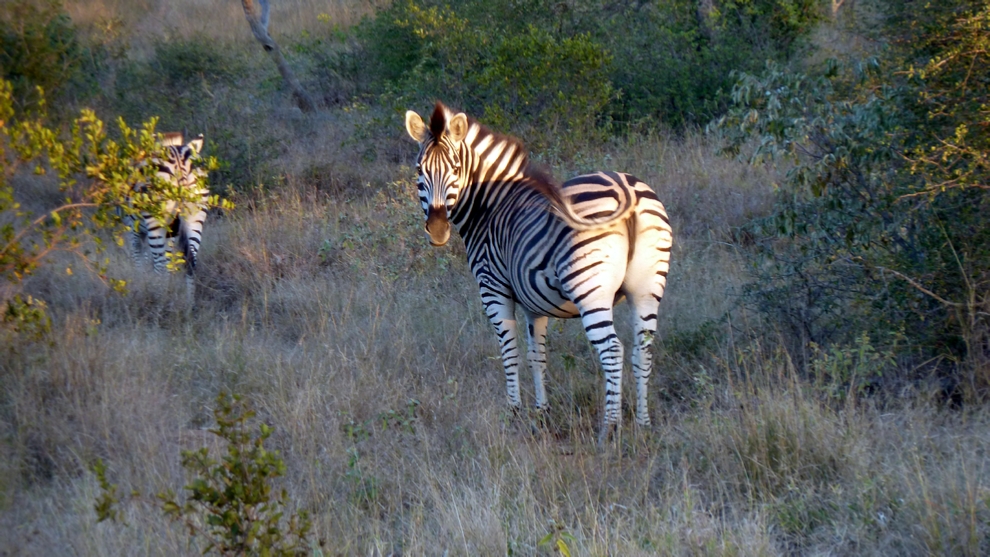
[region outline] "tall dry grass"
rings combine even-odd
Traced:
[[[990,484],[987,474],[990,417],[984,409],[946,410],[921,399],[835,403],[794,370],[785,354],[738,305],[737,291],[748,275],[732,230],[770,205],[774,174],[717,156],[701,134],[636,136],[586,148],[579,158],[553,162],[558,177],[600,168],[631,172],[654,186],[670,213],[676,237],[668,292],[662,303],[651,403],[655,426],[646,432],[628,426],[614,445],[601,451],[594,444],[603,396],[601,375],[578,322],[554,322],[549,340],[550,426],[534,434],[527,417],[507,414],[499,353],[458,242],[438,251],[426,246],[409,163],[416,154],[397,121],[394,135],[357,140],[367,119],[389,117],[335,109],[306,120],[266,97],[209,111],[213,137],[253,135],[247,145],[270,156],[256,183],[236,184],[237,211],[207,220],[194,308],[184,304],[183,279],[151,276],[120,249],[108,252],[117,275],[128,280],[130,293],[119,297],[82,271],[67,277],[60,259],[31,279],[26,289],[51,304],[53,335],[42,341],[0,343],[0,555],[193,555],[202,552],[178,525],[168,523],[150,495],[186,483],[179,451],[217,444],[208,432],[218,391],[241,392],[276,431],[269,444],[280,451],[289,469],[278,485],[289,491],[292,510],[309,510],[324,555],[552,554],[539,540],[555,534],[577,555],[981,555],[990,550]],[[77,24],[122,17],[138,47],[170,33],[189,37],[209,29],[222,42],[251,41],[237,2],[101,2],[68,3]],[[368,2],[324,4],[302,0],[274,3],[273,31],[299,34],[323,12],[346,25],[374,7]],[[142,492],[120,504],[126,523],[97,523],[93,505],[99,489],[89,467],[100,457],[123,493]],[[51,198],[41,186],[28,200],[40,208]],[[628,309],[619,312],[620,336],[629,339]],[[523,380],[524,401],[532,401],[532,386]]]
[[[104,30],[116,20],[120,29],[126,30],[134,47],[138,49],[146,48],[153,40],[167,38],[186,38],[207,36],[226,44],[248,43],[254,40],[247,25],[241,4],[237,1],[217,0],[64,0],[65,8],[75,24],[93,30]],[[329,18],[327,22],[345,28],[355,25],[363,17],[388,4],[388,0],[335,0],[327,1],[305,0],[280,0],[271,3],[270,31],[277,41],[280,36],[296,36],[322,25],[320,17]]]
[[[746,322],[720,320],[733,306],[732,291],[744,273],[727,229],[766,203],[769,176],[713,156],[702,138],[652,137],[616,144],[583,162],[624,169],[652,181],[668,204],[678,238],[668,296],[664,301],[652,431],[625,430],[617,444],[601,452],[593,442],[602,397],[600,376],[579,325],[555,324],[550,341],[551,427],[535,436],[525,419],[506,414],[498,352],[459,247],[439,251],[426,247],[408,169],[392,167],[397,182],[373,196],[331,197],[307,180],[292,177],[276,192],[243,198],[237,212],[208,220],[195,311],[183,306],[182,280],[150,276],[130,262],[122,249],[109,253],[132,286],[128,296],[110,296],[96,280],[49,271],[34,278],[29,288],[51,302],[56,319],[53,343],[10,346],[3,364],[0,476],[0,550],[9,554],[168,555],[199,553],[181,528],[167,522],[148,494],[184,485],[179,450],[213,444],[208,433],[213,399],[221,389],[243,393],[276,430],[270,442],[289,464],[284,486],[295,509],[310,510],[324,554],[550,554],[538,541],[555,532],[578,555],[980,554],[987,549],[988,489],[986,462],[990,416],[981,410],[954,413],[913,401],[877,408],[869,401],[835,407],[798,376],[778,348],[739,341],[736,345],[701,342],[690,357],[677,344],[701,322],[714,322],[713,336],[745,335]],[[147,495],[122,502],[126,524],[97,523],[92,506],[99,489],[88,468],[97,457],[107,462],[112,482]],[[300,164],[301,152],[289,150],[281,164]]]

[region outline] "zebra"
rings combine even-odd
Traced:
[[[198,256],[210,191],[204,186],[206,172],[193,166],[202,151],[204,140],[202,134],[185,144],[182,132],[165,133],[162,144],[165,148],[166,158],[151,160],[157,169],[157,175],[160,179],[190,190],[191,195],[199,198],[197,202],[167,202],[164,211],[170,222],[164,223],[144,211],[139,218],[130,214],[123,214],[122,223],[130,229],[130,239],[131,255],[136,262],[140,261],[145,242],[149,247],[154,270],[158,273],[164,273],[166,269],[168,240],[175,237],[178,249],[184,257],[187,282],[191,287],[194,272],[198,262]],[[133,187],[135,194],[147,191],[148,184],[140,183]]]
[[[667,212],[651,187],[627,173],[599,172],[577,176],[557,186],[546,172],[529,164],[527,151],[518,139],[494,132],[463,113],[457,113],[437,101],[428,126],[414,110],[405,112],[406,131],[420,146],[416,163],[418,196],[426,218],[425,229],[429,242],[436,247],[445,245],[455,227],[465,243],[469,266],[478,285],[484,310],[495,330],[505,374],[508,405],[515,410],[521,407],[519,384],[520,350],[517,344],[515,309],[519,307],[525,317],[528,341],[527,359],[534,378],[536,409],[546,411],[548,404],[544,383],[548,318],[580,318],[590,343],[595,347],[605,376],[605,403],[600,442],[621,425],[621,393],[623,348],[613,325],[613,306],[628,297],[633,309],[634,338],[632,368],[636,381],[635,419],[639,426],[649,426],[648,385],[652,367],[652,342],[657,329],[659,304],[665,291],[673,236]]]

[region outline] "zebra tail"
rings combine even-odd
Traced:
[[[555,181],[550,173],[542,166],[530,163],[527,168],[528,185],[538,192],[547,199],[560,217],[572,228],[579,231],[583,231],[606,227],[626,219],[636,206],[636,192],[624,182],[616,181],[619,193],[619,206],[611,214],[599,217],[589,218],[582,216],[575,211],[573,205],[564,193],[562,186]]]
[[[572,228],[579,231],[591,230],[606,227],[624,220],[634,211],[636,204],[635,192],[627,186],[623,185],[619,188],[620,194],[619,205],[615,211],[608,215],[599,217],[589,218],[580,215],[574,211],[573,204],[563,194],[562,189],[559,185],[551,184],[544,184],[541,190],[562,219]]]

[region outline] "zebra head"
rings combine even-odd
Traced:
[[[407,111],[405,121],[407,133],[421,146],[416,166],[418,177],[417,182],[420,201],[426,217],[425,228],[431,244],[438,247],[446,244],[450,236],[451,226],[449,218],[459,196],[462,180],[461,146],[469,127],[467,117],[464,113],[454,114],[438,101],[431,117],[429,127],[425,125],[422,118],[415,111]]]
[[[162,143],[166,148],[167,160],[156,160],[159,177],[168,181],[177,181],[181,186],[193,185],[197,178],[197,174],[193,169],[193,161],[198,158],[203,146],[204,139],[202,133],[185,145],[182,132],[170,132],[166,134]]]

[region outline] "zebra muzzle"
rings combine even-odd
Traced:
[[[451,226],[444,207],[430,207],[428,214],[425,228],[428,235],[430,243],[435,247],[439,247],[445,245],[449,239]]]

